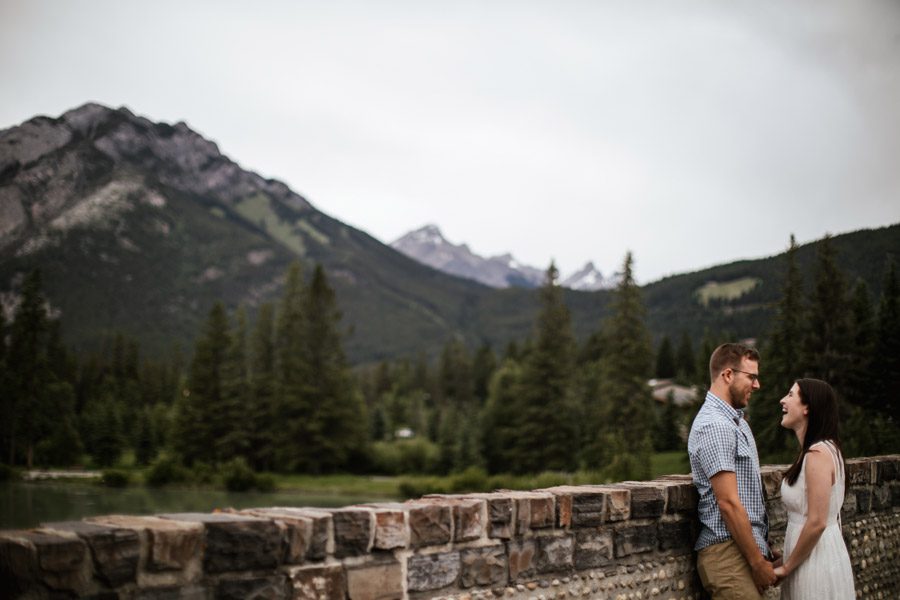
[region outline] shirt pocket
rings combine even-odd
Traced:
[[[752,460],[753,452],[750,443],[745,434],[741,430],[736,431],[737,442],[736,455],[738,459]]]

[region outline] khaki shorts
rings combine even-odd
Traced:
[[[729,540],[701,549],[698,554],[697,569],[704,587],[714,600],[759,600],[763,598],[759,593],[754,583],[750,567],[733,540]]]

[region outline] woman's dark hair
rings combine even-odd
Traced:
[[[840,452],[841,446],[839,438],[839,413],[837,396],[834,390],[827,382],[816,379],[805,378],[796,380],[800,392],[799,396],[802,404],[808,407],[808,424],[798,457],[784,476],[790,486],[794,485],[799,476],[805,456],[813,444],[822,441],[832,441]],[[841,456],[843,461],[843,452]]]

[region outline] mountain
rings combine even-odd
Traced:
[[[510,254],[486,258],[473,253],[466,244],[455,245],[446,240],[437,226],[427,225],[419,229],[409,232],[391,243],[391,247],[419,262],[446,273],[473,280],[495,288],[517,287],[532,288],[540,286],[544,278],[544,272],[539,269],[518,263]]]
[[[487,341],[498,351],[509,342],[530,336],[537,307],[536,290],[514,287],[496,289],[428,267],[323,213],[284,184],[244,169],[184,123],[157,123],[129,112],[88,103],[57,118],[41,116],[0,132],[0,308],[11,318],[25,274],[39,266],[52,313],[61,316],[64,340],[78,349],[98,348],[109,333],[120,331],[136,339],[145,355],[162,356],[178,345],[187,352],[214,302],[221,299],[229,310],[246,305],[252,318],[260,303],[279,300],[287,265],[298,259],[308,274],[316,262],[322,264],[336,293],[346,326],[345,349],[354,364],[425,353],[434,357],[448,340],[456,337],[472,347]],[[733,338],[758,337],[766,332],[781,285],[783,265],[780,255],[722,265],[657,281],[642,287],[649,327],[655,336],[688,334],[696,341],[707,332],[726,332]],[[900,224],[834,236],[838,263],[851,282],[862,279],[877,298],[888,255],[900,257]],[[564,290],[576,334],[583,340],[598,328],[608,312],[611,292]],[[810,290],[817,242],[799,247],[798,261]]]
[[[573,290],[588,291],[607,290],[615,288],[620,281],[621,277],[618,273],[609,277],[604,277],[600,271],[596,269],[592,262],[588,262],[579,270],[565,278],[561,281],[560,285]]]
[[[366,234],[325,215],[283,183],[246,171],[185,124],[154,123],[125,109],[87,104],[55,118],[41,116],[0,132],[0,295],[8,317],[24,274],[40,266],[52,309],[62,317],[65,339],[81,348],[97,347],[108,332],[121,331],[138,339],[147,354],[167,353],[175,343],[187,350],[213,302],[221,299],[230,309],[244,303],[252,312],[262,302],[278,299],[287,265],[299,258],[309,273],[314,262],[322,263],[337,293],[350,333],[345,344],[352,361],[366,361],[413,351],[421,340],[445,340],[465,329],[469,313],[489,289],[474,282],[448,276],[409,259]]]
[[[402,236],[389,244],[395,249],[419,262],[446,273],[474,280],[494,288],[518,287],[523,288],[537,288],[543,283],[545,275],[543,270],[520,263],[509,254],[485,258],[472,252],[466,244],[455,245],[448,241],[436,225],[429,224]],[[560,285],[570,289],[582,291],[594,291],[614,288],[618,282],[618,277],[605,278],[589,261],[582,269],[562,279]]]

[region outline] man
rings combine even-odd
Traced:
[[[710,359],[711,384],[704,403],[693,422],[688,442],[688,448],[693,480],[699,494],[698,512],[702,528],[694,549],[698,551],[697,568],[703,584],[713,599],[759,599],[766,588],[776,582],[768,541],[768,525],[755,440],[743,412],[749,403],[751,394],[759,388],[759,355],[756,350],[741,344],[727,343],[716,348]]]

